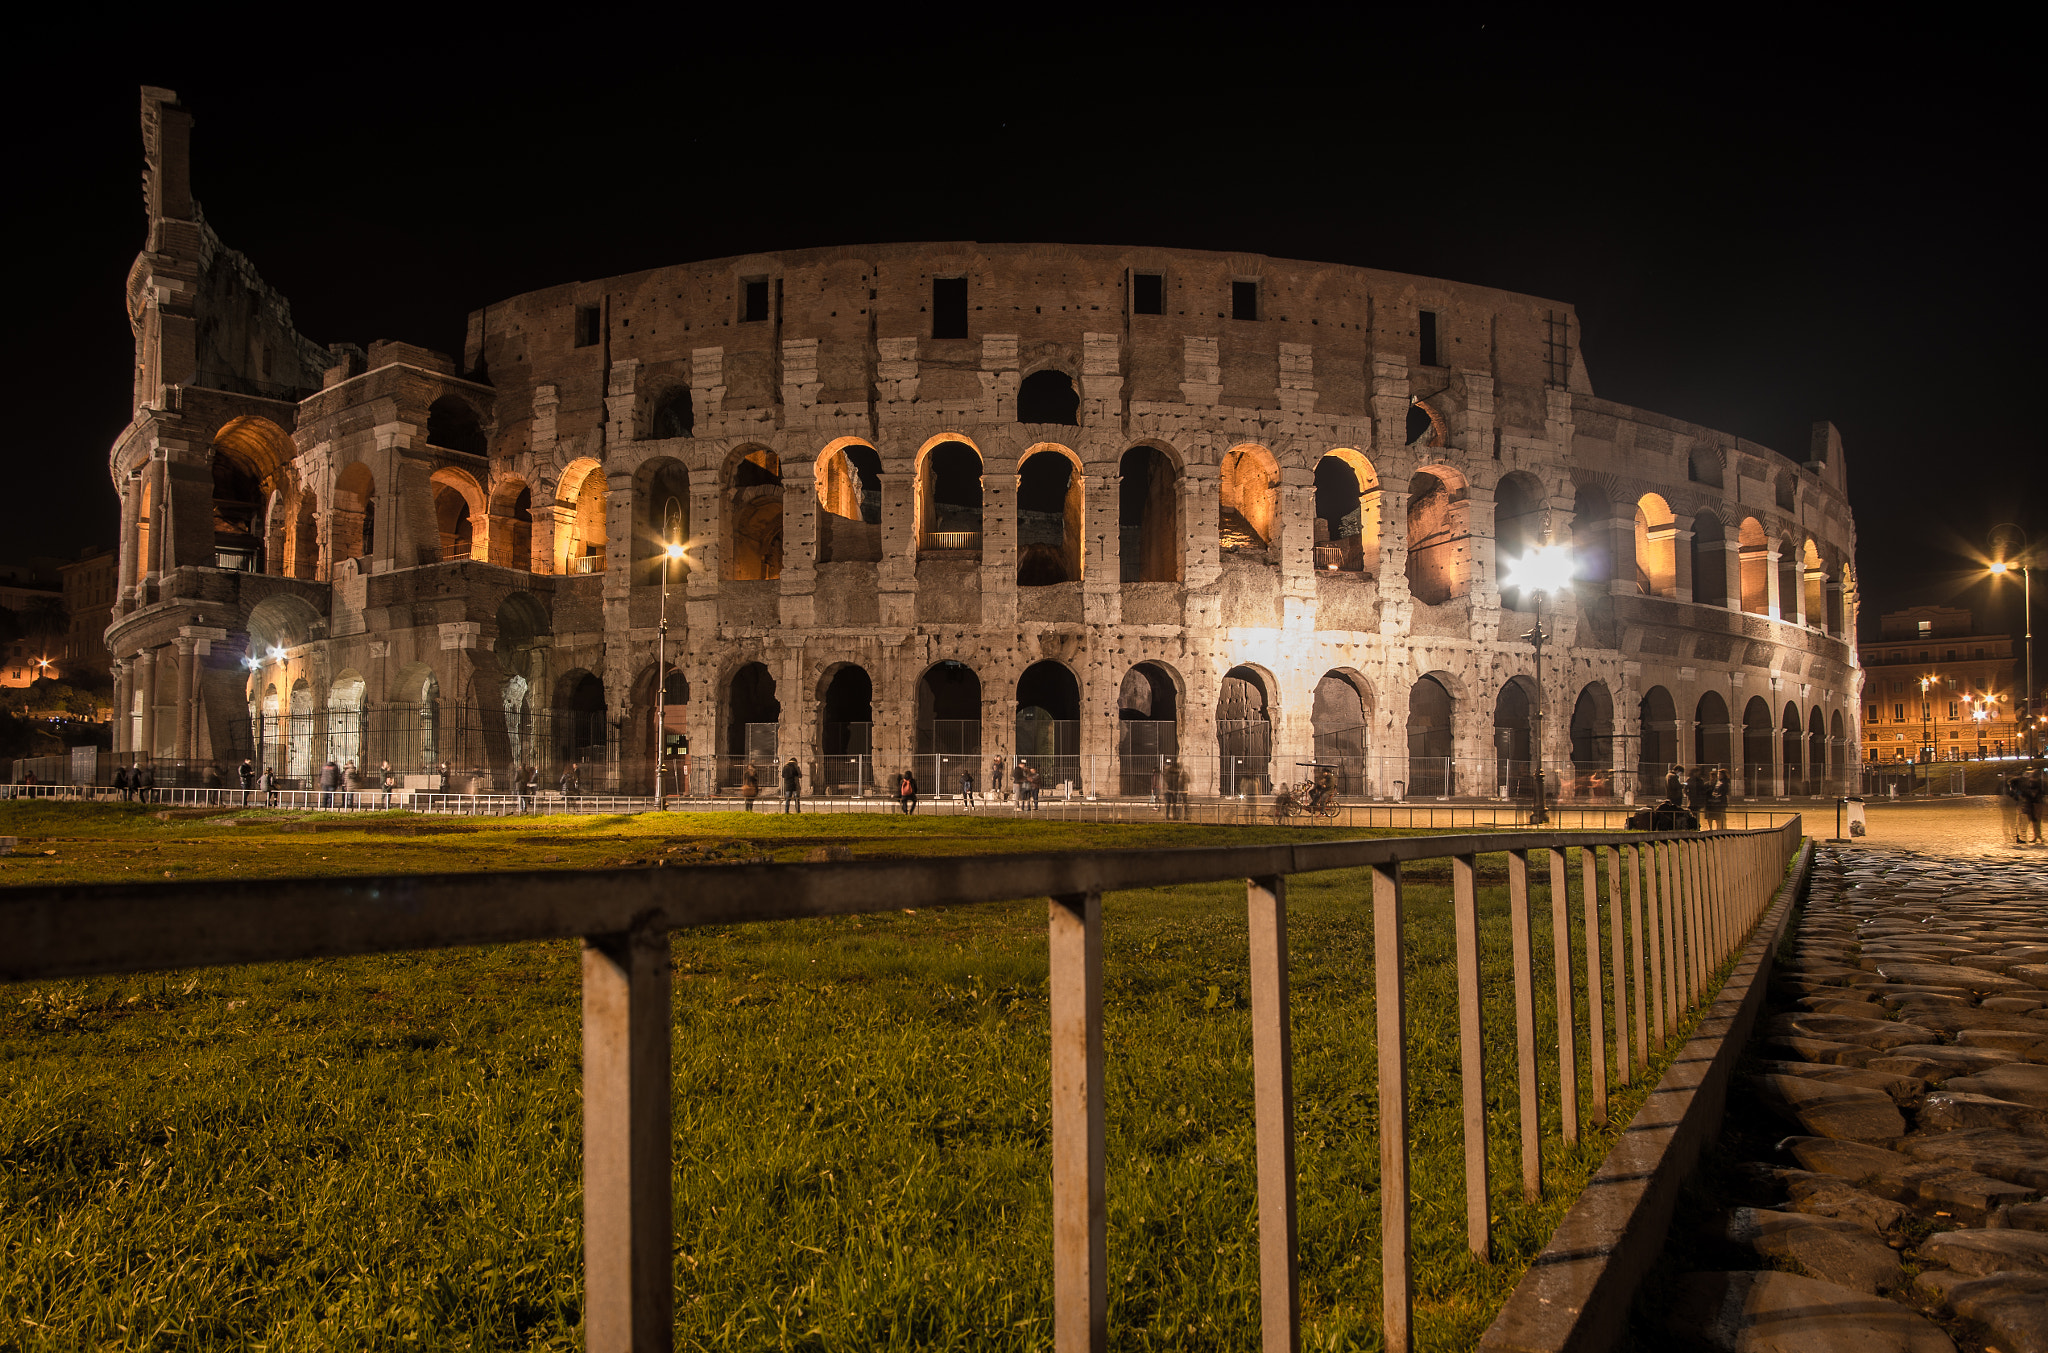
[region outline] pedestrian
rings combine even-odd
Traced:
[[[783,793],[783,811],[786,815],[791,812],[801,813],[800,783],[800,766],[792,755],[781,768],[781,781]]]
[[[258,789],[265,797],[267,806],[275,807],[277,802],[277,778],[273,768],[265,767],[258,778]]]
[[[1025,811],[1028,798],[1029,770],[1027,762],[1021,757],[1015,762],[1012,772],[1015,791],[1015,811],[1021,812]]]
[[[1684,770],[1682,766],[1674,765],[1666,777],[1664,787],[1664,797],[1672,806],[1683,806],[1684,798]]]
[[[236,771],[242,802],[246,805],[249,801],[249,796],[255,777],[255,773],[249,758],[244,758]]]
[[[114,774],[112,783],[120,798],[125,802],[129,796],[129,781],[126,767],[117,766]]]
[[[380,762],[379,780],[383,798],[383,806],[389,809],[396,786],[396,778],[388,760]]]
[[[343,784],[346,791],[343,801],[343,807],[352,808],[357,806],[363,785],[363,778],[359,769],[353,759],[348,759],[343,766]]]
[[[572,759],[565,764],[558,778],[559,791],[565,800],[580,790],[580,765]]]
[[[1156,806],[1162,805],[1165,792],[1165,778],[1163,766],[1155,766],[1150,777],[1150,794],[1152,803]]]
[[[2025,820],[2031,827],[2031,841],[2022,844],[2043,845],[2042,820],[2042,806],[2044,797],[2048,797],[2048,784],[2044,784],[2041,767],[2036,766],[2029,769],[2021,779],[2021,792],[2019,799]]]
[[[209,763],[205,768],[202,774],[202,786],[211,791],[219,791],[222,787],[222,775],[221,770],[217,763]]]
[[[1028,792],[1031,810],[1035,811],[1039,808],[1042,785],[1041,775],[1037,767],[1033,766],[1026,769],[1026,782],[1025,787]]]
[[[318,787],[321,793],[321,808],[325,809],[333,807],[334,795],[341,785],[340,769],[331,756],[323,765],[318,778]]]
[[[751,763],[747,763],[742,776],[741,791],[745,811],[750,812],[754,811],[754,802],[760,791],[759,776],[756,767]]]
[[[131,779],[131,784],[139,791],[138,796],[142,802],[154,802],[155,773],[153,762],[145,762]]]
[[[914,814],[918,792],[917,781],[912,771],[906,768],[899,773],[898,794],[900,810],[906,815]]]
[[[1007,801],[1010,793],[1008,782],[1005,778],[1006,761],[1004,757],[999,755],[994,760],[988,784],[1001,801]]]
[[[1684,805],[1704,821],[1706,817],[1709,786],[1702,768],[1695,767],[1686,781]]]
[[[1707,797],[1707,817],[1712,830],[1727,830],[1727,811],[1731,788],[1729,773],[1725,768],[1719,768],[1715,772]]]
[[[972,768],[962,770],[960,783],[963,807],[971,808],[975,806],[975,782]]]

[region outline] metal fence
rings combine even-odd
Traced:
[[[1404,1353],[1413,1345],[1403,863],[1447,858],[1452,882],[1466,1235],[1483,1263],[1492,1257],[1477,861],[1480,852],[1507,852],[1520,1183],[1531,1198],[1540,1191],[1543,1150],[1537,1077],[1555,1067],[1563,1145],[1579,1141],[1582,1088],[1594,1120],[1604,1118],[1609,1086],[1626,1086],[1718,986],[1721,970],[1768,908],[1802,836],[1797,817],[1777,829],[1690,836],[1534,833],[1382,839],[1257,846],[734,867],[716,870],[444,875],[23,888],[0,895],[0,980],[17,981],[581,937],[582,957],[585,1341],[592,1350],[669,1348],[673,1310],[670,937],[673,929],[991,902],[1030,896],[1048,897],[1055,1349],[1102,1350],[1107,1341],[1102,895],[1111,890],[1244,880],[1247,892],[1262,1324],[1266,1348],[1298,1348],[1299,1307],[1286,878],[1297,873],[1369,869],[1377,1026],[1383,1323],[1387,1348]],[[1558,1042],[1553,1054],[1538,1048],[1531,870],[1547,879]],[[1578,1005],[1571,944],[1575,925],[1583,928],[1585,1005]],[[1575,1043],[1583,1032],[1591,1055],[1581,1069]]]

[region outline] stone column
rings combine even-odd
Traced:
[[[1780,594],[1780,553],[1776,543],[1767,543],[1760,553],[1763,561],[1765,612],[1771,619],[1781,619],[1784,615],[1783,600]]]
[[[821,509],[816,490],[816,458],[812,455],[782,459],[782,504],[783,538],[782,564],[779,581],[779,615],[783,624],[796,630],[816,625],[817,564]]]
[[[139,736],[140,745],[136,750],[146,757],[154,758],[156,751],[155,731],[156,709],[156,650],[150,649],[141,652],[136,659],[142,696]]]
[[[129,609],[136,592],[139,569],[139,478],[131,473],[123,482],[121,490],[121,518],[115,596],[118,614]]]
[[[114,714],[112,734],[112,749],[117,755],[133,751],[134,732],[132,716],[131,663],[123,659],[115,659],[110,664],[112,677]]]
[[[1710,543],[1701,553],[1701,573],[1709,576],[1718,575],[1722,584],[1720,605],[1738,613],[1742,608],[1742,575],[1739,543],[1725,538],[1719,542]]]
[[[1689,519],[1685,519],[1686,523],[1675,528],[1671,533],[1674,568],[1675,599],[1688,604],[1692,602],[1694,593],[1692,569],[1692,551],[1694,534],[1689,525]]]
[[[1087,624],[1115,626],[1121,624],[1121,603],[1120,474],[1087,474],[1084,479],[1083,574],[1084,586],[1084,617]]]
[[[194,640],[181,636],[175,642],[176,686],[174,757],[181,762],[189,761],[191,754],[195,681]]]

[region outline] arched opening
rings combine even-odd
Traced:
[[[1807,625],[1833,632],[1829,613],[1826,571],[1819,551],[1814,541],[1809,538],[1805,542],[1800,558],[1803,573],[1804,620]]]
[[[1182,536],[1179,474],[1173,462],[1156,447],[1141,445],[1125,451],[1119,466],[1120,582],[1180,582],[1182,575]]]
[[[1144,662],[1130,667],[1120,684],[1118,702],[1118,748],[1121,784],[1118,791],[1125,796],[1153,794],[1153,776],[1163,776],[1167,767],[1178,755],[1178,689],[1171,673],[1158,663]]]
[[[1775,502],[1778,509],[1788,514],[1795,514],[1797,510],[1797,493],[1798,487],[1797,476],[1791,471],[1780,472],[1775,483]]]
[[[671,559],[666,552],[670,544],[687,545],[690,539],[690,489],[688,468],[679,461],[664,457],[645,463],[637,473],[637,546],[634,554],[642,562],[635,579],[643,583],[659,584],[666,580],[672,587],[684,581],[690,570],[686,559]]]
[[[726,581],[763,581],[779,579],[782,565],[783,531],[782,486],[778,455],[757,447],[734,460],[729,471],[727,533],[728,539]]]
[[[920,553],[979,560],[983,523],[982,458],[974,448],[958,441],[944,441],[929,449],[919,463]]]
[[[1723,467],[1720,454],[1711,447],[1693,447],[1688,456],[1688,477],[1689,481],[1717,488],[1723,487]]]
[[[1773,739],[1775,732],[1771,710],[1762,697],[1752,697],[1745,706],[1743,740],[1745,794],[1751,797],[1772,797],[1776,792]]]
[[[866,669],[854,664],[839,664],[828,669],[821,683],[818,711],[820,769],[826,792],[857,792],[874,784],[872,681]]]
[[[1413,398],[1405,418],[1404,433],[1406,443],[1410,446],[1437,448],[1444,446],[1446,429],[1436,410],[1424,401]]]
[[[1269,691],[1264,675],[1251,667],[1239,666],[1228,670],[1220,685],[1216,710],[1216,722],[1219,757],[1219,792],[1225,795],[1265,792],[1271,788],[1270,765],[1272,739]]]
[[[265,683],[259,695],[255,690],[258,681],[251,679],[252,728],[254,752],[251,762],[258,773],[269,770],[280,776],[287,771],[281,755],[280,700],[276,685]],[[143,700],[143,691],[137,690],[134,697],[136,730],[130,745],[139,746],[140,707]]]
[[[1055,369],[1045,369],[1025,377],[1020,384],[1017,399],[1017,421],[1026,424],[1078,425],[1079,396],[1073,379],[1065,372]]]
[[[1595,681],[1582,688],[1575,703],[1570,725],[1570,741],[1573,770],[1572,795],[1579,798],[1604,799],[1613,797],[1614,737],[1613,703],[1611,694],[1604,683]]]
[[[1236,446],[1224,456],[1220,472],[1219,548],[1224,552],[1265,552],[1273,543],[1277,518],[1279,472],[1276,460],[1264,448],[1254,445]]]
[[[1728,592],[1724,524],[1712,513],[1702,513],[1694,518],[1690,552],[1693,602],[1724,607],[1728,604]]]
[[[451,395],[444,395],[429,405],[427,439],[431,445],[462,453],[483,456],[488,452],[487,440],[476,411],[466,401]]]
[[[1675,703],[1669,691],[1660,685],[1647,690],[1639,703],[1639,749],[1637,771],[1638,792],[1646,796],[1652,794],[1679,758],[1679,743]]]
[[[442,469],[434,472],[430,479],[437,535],[434,558],[441,561],[487,557],[486,542],[477,539],[477,524],[486,518],[484,496],[475,481],[459,470]]]
[[[749,662],[735,670],[728,687],[725,751],[729,759],[724,782],[728,785],[740,785],[746,767],[752,765],[765,786],[778,763],[778,729],[781,712],[774,679],[768,668],[760,662]]]
[[[652,434],[657,440],[693,436],[694,418],[691,388],[687,385],[679,385],[666,392],[655,405],[652,420]]]
[[[302,580],[316,580],[319,570],[319,548],[316,495],[309,489],[302,487],[295,496],[290,511],[290,531],[286,547],[290,565],[290,576]]]
[[[442,758],[438,680],[430,667],[414,663],[392,679],[389,687],[390,703],[381,710],[377,755],[392,762],[393,771],[401,774],[432,771]]]
[[[1080,686],[1072,671],[1059,661],[1045,660],[1030,665],[1019,678],[1016,689],[1016,754],[1018,763],[1037,768],[1042,790],[1080,780],[1079,732]]]
[[[1675,546],[1677,527],[1674,515],[1665,500],[1659,494],[1645,494],[1637,503],[1634,513],[1636,582],[1641,595],[1675,598],[1677,594]]]
[[[1497,576],[1505,578],[1509,569],[1545,542],[1545,503],[1542,485],[1534,476],[1525,472],[1515,472],[1503,478],[1497,486],[1495,494],[1495,555]],[[1532,608],[1522,589],[1503,582],[1498,589],[1504,609],[1520,611]]]
[[[873,447],[855,440],[830,446],[816,461],[815,477],[819,507],[818,562],[878,562],[882,556],[882,467],[880,457]]]
[[[564,472],[557,484],[557,503],[573,504],[573,516],[556,544],[559,571],[565,574],[591,574],[605,571],[608,531],[607,486],[605,473],[595,461],[574,462]]]
[[[1406,730],[1408,745],[1408,779],[1402,792],[1409,796],[1443,797],[1455,792],[1453,723],[1455,702],[1447,686],[1434,674],[1421,677],[1411,689]]]
[[[1315,473],[1315,567],[1318,572],[1374,573],[1377,569],[1379,526],[1379,483],[1370,462],[1354,450],[1342,449],[1326,453],[1317,463]]]
[[[1536,768],[1531,716],[1536,696],[1533,682],[1527,677],[1518,676],[1509,680],[1498,695],[1494,712],[1495,772],[1496,791],[1501,798],[1516,799],[1533,797]]]
[[[1849,750],[1845,719],[1841,711],[1837,710],[1831,716],[1829,722],[1829,753],[1827,761],[1830,775],[1834,782],[1834,792],[1846,794],[1849,790],[1847,779],[1847,769],[1849,761]]]
[[[1083,485],[1075,463],[1060,451],[1047,449],[1028,452],[1020,467],[1017,512],[1018,586],[1043,586],[1082,580]]]
[[[560,682],[554,715],[557,755],[562,768],[573,762],[577,766],[576,783],[585,790],[602,786],[608,774],[607,756],[609,736],[607,708],[603,681],[595,674],[585,671],[569,674]]]
[[[1368,770],[1370,713],[1366,693],[1355,677],[1333,670],[1322,675],[1313,691],[1311,717],[1315,762],[1334,768],[1337,791],[1345,795],[1362,795],[1370,792]]]
[[[921,788],[935,792],[948,785],[957,786],[961,771],[974,771],[980,788],[995,791],[1002,787],[981,783],[982,723],[982,688],[978,675],[964,663],[944,659],[928,668],[919,679],[916,692],[916,768]]]
[[[155,569],[155,562],[151,555],[151,544],[154,533],[155,497],[153,486],[146,475],[140,483],[137,514],[137,528],[133,583],[139,586]]]
[[[344,671],[331,685],[326,708],[325,730],[327,758],[345,770],[353,763],[360,769],[364,739],[365,682],[361,675],[353,671]]]
[[[286,753],[285,775],[304,784],[314,769],[316,711],[314,707],[309,682],[303,677],[294,680],[289,690],[284,738]]]
[[[1728,704],[1717,692],[1709,691],[1702,695],[1696,706],[1693,763],[1704,772],[1735,769],[1735,760],[1730,743],[1730,713]],[[1647,784],[1644,791],[1653,792]]]
[[[1768,615],[1772,612],[1769,601],[1770,575],[1769,546],[1761,524],[1753,517],[1744,519],[1740,525],[1738,538],[1741,582],[1741,608],[1745,613]]]
[[[1412,596],[1421,604],[1438,605],[1468,594],[1470,577],[1469,503],[1465,481],[1453,471],[1440,469],[1415,473],[1409,484],[1407,577]]]
[[[1613,551],[1612,546],[1613,506],[1597,487],[1581,486],[1575,494],[1572,533],[1575,579],[1595,584],[1595,591],[1606,592],[1608,581],[1613,577]]]
[[[373,557],[375,551],[376,519],[376,494],[374,478],[369,469],[360,462],[352,462],[341,471],[335,482],[334,503],[330,518],[330,537],[332,544],[332,557],[335,562]]]
[[[1823,793],[1822,782],[1828,766],[1826,727],[1823,711],[1818,707],[1813,707],[1806,720],[1807,742],[1805,765],[1805,793],[1816,796]]]
[[[279,425],[259,416],[242,416],[226,422],[215,435],[209,454],[212,482],[212,553],[209,561],[217,568],[258,573],[265,571],[265,546],[270,536],[268,510],[273,497],[288,487],[287,472],[298,452],[292,438]]]
[[[1804,741],[1802,736],[1803,720],[1796,706],[1788,703],[1783,712],[1781,727],[1781,747],[1780,752],[1783,778],[1782,791],[1787,798],[1802,790],[1805,779]]]
[[[1799,612],[1804,597],[1800,551],[1790,538],[1779,541],[1777,568],[1779,618],[1789,623],[1798,623],[1801,619]]]
[[[657,694],[654,667],[651,663],[634,681],[632,699],[633,738],[621,751],[622,762],[629,756],[636,762],[648,757],[659,758],[663,769],[663,793],[685,793],[689,783],[689,715],[690,689],[686,676],[672,665],[667,668]],[[651,765],[639,782],[650,791],[654,785]]]

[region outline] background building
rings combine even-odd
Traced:
[[[467,784],[503,787],[516,767],[579,762],[584,786],[648,787],[659,723],[690,730],[693,784],[730,784],[747,764],[797,757],[810,787],[849,792],[915,765],[930,787],[1022,757],[1083,793],[1143,792],[1166,757],[1186,766],[1196,792],[1262,790],[1315,759],[1335,763],[1353,795],[1519,795],[1541,760],[1570,795],[1622,793],[1675,762],[1732,765],[1746,794],[1817,793],[1859,764],[1853,527],[1840,437],[1821,423],[1801,458],[1595,396],[1570,305],[1478,286],[1351,267],[1182,250],[957,242],[802,249],[661,268],[498,300],[471,315],[461,360],[402,343],[315,345],[294,329],[288,303],[212,233],[189,192],[189,116],[168,90],[143,95],[149,238],[128,279],[136,347],[134,416],[109,457],[123,511],[112,651],[119,750],[188,766],[252,756],[298,777],[329,756],[409,770],[447,764]],[[1570,544],[1579,572],[1568,595],[1545,599],[1544,745],[1532,745],[1534,598],[1502,584],[1501,563],[1545,542]],[[668,666],[654,658],[665,585]]]
[[[1865,677],[1865,758],[1870,762],[1977,759],[2010,755],[2025,749],[2020,727],[2021,684],[2012,636],[1977,634],[1971,610],[1934,606],[1921,606],[1882,615],[1879,640],[1860,645]]]

